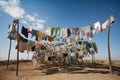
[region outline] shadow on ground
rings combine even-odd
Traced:
[[[66,64],[48,64],[41,66],[38,67],[33,70],[43,70],[41,71],[47,75],[58,73],[63,73],[74,74],[78,73],[79,74],[85,74],[94,73],[109,74],[109,66],[101,64],[93,64],[89,63],[86,63],[82,64],[68,64],[70,65]],[[113,70],[113,74],[116,74],[120,76],[120,67],[112,66]]]

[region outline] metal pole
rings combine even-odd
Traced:
[[[11,49],[11,44],[12,40],[10,38],[10,43],[8,56],[7,68],[8,69],[9,62]]]
[[[110,46],[110,26],[108,26],[108,52],[109,64],[110,74],[112,74],[112,66],[111,59]]]
[[[19,40],[17,41],[18,45],[17,55],[17,59],[16,72],[16,76],[18,76],[18,72],[19,64]],[[18,23],[17,30],[19,34],[19,19],[18,21],[17,25]]]

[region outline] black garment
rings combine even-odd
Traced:
[[[52,59],[52,57],[48,57],[48,61],[51,61]]]
[[[42,40],[47,40],[47,37],[43,37]]]
[[[67,37],[71,36],[71,32],[69,28],[67,30]]]
[[[21,38],[22,42],[28,42],[28,40],[22,37]]]
[[[34,46],[31,48],[33,52],[34,50],[35,52],[35,46]]]
[[[82,42],[81,41],[78,42],[81,46]]]
[[[64,57],[67,57],[69,55],[67,53],[63,53]]]
[[[27,27],[26,29],[23,25],[22,28],[21,32],[27,39],[28,37]]]
[[[37,37],[36,35],[35,40],[38,41],[38,36]]]

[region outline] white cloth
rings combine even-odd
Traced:
[[[67,36],[67,28],[61,28],[60,37],[66,38]]]
[[[94,23],[94,28],[96,29],[100,29],[101,26],[99,20],[98,22]]]
[[[45,33],[50,36],[51,34],[51,28],[50,27],[46,27]]]
[[[72,52],[71,51],[71,56],[75,56],[76,55]]]
[[[102,29],[106,29],[107,25],[108,27],[109,22],[108,18],[102,25]]]
[[[105,29],[106,29],[106,27],[110,26],[115,20],[113,16],[109,16],[111,17],[105,21],[102,25],[102,28]]]

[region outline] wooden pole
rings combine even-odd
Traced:
[[[111,59],[110,46],[110,26],[108,26],[108,52],[109,64],[110,74],[112,74],[112,66]],[[109,23],[110,25],[110,20]]]
[[[19,40],[17,41],[18,45],[17,55],[17,59],[16,72],[16,76],[18,76],[18,72],[19,64]],[[18,34],[19,32],[19,21],[18,19],[17,28]]]
[[[94,63],[94,59],[93,54],[92,52],[92,65]]]
[[[11,44],[12,40],[10,38],[10,43],[8,56],[7,68],[8,69],[9,62],[11,49]]]

